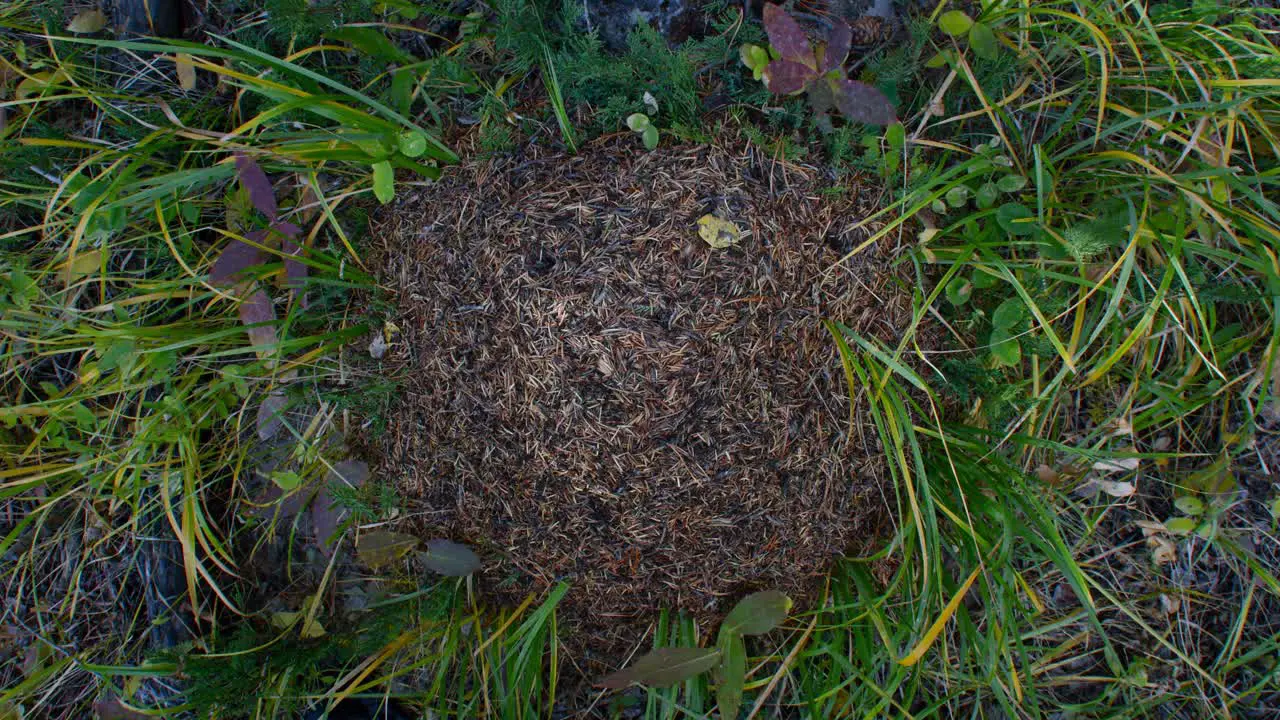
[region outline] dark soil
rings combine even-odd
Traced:
[[[911,318],[909,294],[874,249],[838,264],[870,231],[852,228],[882,200],[879,188],[850,184],[835,193],[816,168],[784,164],[745,147],[676,147],[646,153],[630,138],[603,140],[577,156],[547,155],[473,162],[447,170],[443,179],[387,209],[378,223],[374,266],[398,297],[399,339],[388,354],[386,372],[403,378],[403,395],[378,446],[384,477],[395,478],[411,506],[404,511],[425,537],[445,534],[480,548],[488,563],[480,575],[491,599],[511,604],[564,580],[572,585],[559,614],[571,645],[613,653],[635,643],[659,608],[678,608],[711,622],[745,591],[774,586],[809,601],[832,560],[875,535],[887,511],[879,489],[882,462],[861,401],[852,413],[844,370],[823,318],[838,319],[858,331],[893,343]],[[735,248],[714,250],[697,235],[696,220],[712,212],[739,224],[744,238]]]

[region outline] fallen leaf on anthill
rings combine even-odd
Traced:
[[[776,590],[767,590],[750,594],[737,603],[723,621],[724,625],[744,635],[757,635],[767,633],[781,624],[785,619],[792,606],[792,601],[788,596]]]
[[[362,486],[371,474],[367,463],[361,460],[347,459],[334,464],[327,477],[328,482],[344,482],[354,487]]]
[[[371,568],[383,567],[394,563],[418,547],[418,537],[401,533],[386,531],[374,531],[361,536],[357,545],[357,552],[361,560]]]
[[[1177,556],[1176,546],[1173,542],[1166,538],[1161,536],[1153,536],[1147,539],[1152,548],[1152,561],[1156,566],[1160,566],[1174,562]]]
[[[456,577],[466,576],[476,571],[481,565],[480,559],[473,550],[465,545],[445,539],[433,539],[427,542],[427,552],[423,557],[423,562],[427,568],[441,575]]]
[[[740,230],[733,222],[720,218],[712,214],[706,214],[697,220],[699,236],[713,248],[722,249],[730,247],[738,243],[740,239]]]

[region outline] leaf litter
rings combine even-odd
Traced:
[[[750,589],[778,588],[804,607],[834,559],[871,541],[888,516],[877,489],[884,465],[866,407],[859,402],[851,429],[850,395],[834,344],[820,320],[831,317],[884,342],[896,342],[910,319],[910,297],[886,258],[872,250],[843,265],[838,262],[877,227],[853,229],[879,203],[879,187],[858,185],[834,195],[818,167],[780,163],[750,146],[665,147],[647,154],[618,138],[571,157],[532,147],[521,157],[476,160],[446,170],[440,182],[401,196],[376,219],[371,264],[399,294],[394,320],[403,330],[378,371],[404,379],[398,405],[387,414],[387,432],[368,441],[366,457],[381,458],[378,474],[396,481],[412,521],[396,526],[424,538],[448,536],[483,550],[487,569],[476,578],[492,601],[514,604],[563,580],[573,587],[559,608],[570,650],[589,647],[614,656],[634,641],[659,608],[680,609],[712,624]],[[711,214],[743,229],[738,244],[717,251],[699,236],[698,219]]]

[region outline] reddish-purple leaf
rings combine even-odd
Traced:
[[[235,153],[235,163],[238,175],[241,182],[247,190],[252,205],[272,222],[276,220],[278,212],[273,189],[269,180],[264,172],[253,159],[241,153]]]
[[[764,24],[770,43],[782,59],[806,65],[812,68],[817,68],[812,48],[804,31],[799,24],[778,5],[767,2],[764,8],[763,15]]]
[[[896,120],[896,111],[889,99],[878,89],[865,83],[847,79],[831,80],[832,95],[837,108],[848,119],[862,123],[885,126],[893,124]]]
[[[239,314],[242,322],[246,327],[251,343],[258,352],[263,352],[265,348],[275,345],[279,340],[273,323],[275,316],[273,305],[268,295],[263,290],[251,290],[239,305]]]
[[[851,28],[843,18],[834,18],[832,29],[828,37],[819,69],[819,73],[824,73],[832,69],[842,67],[850,49],[852,35]]]
[[[763,75],[768,89],[775,94],[787,95],[802,91],[816,76],[815,71],[811,68],[801,64],[785,60],[774,60],[765,69]]]
[[[278,433],[283,424],[282,413],[287,403],[283,393],[277,390],[270,393],[262,401],[257,412],[257,433],[261,441],[271,440]]]
[[[334,544],[329,542],[340,526],[345,511],[334,502],[326,486],[337,482],[344,482],[353,487],[360,487],[368,479],[370,472],[366,462],[355,460],[346,460],[335,464],[326,476],[326,485],[317,492],[311,504],[312,522],[318,544],[326,554],[332,554]]]
[[[220,285],[230,285],[239,281],[238,275],[261,264],[264,260],[264,252],[257,247],[234,239],[224,250],[215,261],[211,269],[210,276],[211,282]],[[254,231],[247,234],[246,238],[260,243],[265,234],[261,231]]]

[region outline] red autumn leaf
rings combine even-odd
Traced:
[[[336,533],[345,514],[344,509],[335,503],[328,490],[328,485],[343,481],[353,487],[361,487],[369,476],[369,466],[362,461],[354,460],[346,460],[335,464],[327,475],[325,483],[315,495],[311,505],[311,516],[317,542],[326,555],[331,555],[336,543],[329,542]]]
[[[277,390],[270,393],[262,401],[257,412],[256,421],[258,437],[263,441],[271,440],[279,431],[283,425],[283,414],[286,404],[286,399],[283,392]]]
[[[765,5],[763,16],[764,25],[771,45],[778,53],[781,59],[806,65],[812,68],[817,68],[812,48],[804,31],[797,22],[778,5],[770,3]]]
[[[238,282],[240,274],[261,264],[264,260],[264,252],[257,247],[238,240],[233,240],[215,261],[211,269],[210,276],[211,282],[221,285],[229,285]],[[260,244],[265,237],[265,232],[260,230],[247,233],[245,238]]]
[[[241,153],[235,153],[235,163],[238,176],[248,193],[252,205],[272,222],[276,220],[278,213],[274,192],[270,182],[265,173],[253,159]]]
[[[764,78],[767,86],[770,91],[780,95],[789,95],[803,90],[816,76],[815,70],[802,64],[785,60],[774,60],[764,69]]]
[[[248,293],[241,302],[239,306],[239,314],[242,322],[246,327],[251,343],[260,353],[266,348],[273,346],[279,341],[274,324],[275,316],[273,305],[268,295],[260,289],[250,290],[251,286],[245,284],[244,291]]]
[[[832,69],[842,67],[850,49],[852,34],[851,29],[847,22],[841,18],[834,18],[833,26],[827,40],[819,73],[824,73]]]
[[[893,124],[896,120],[896,111],[889,99],[878,89],[865,83],[847,79],[831,80],[831,89],[836,106],[846,118],[862,123],[885,126]]]

